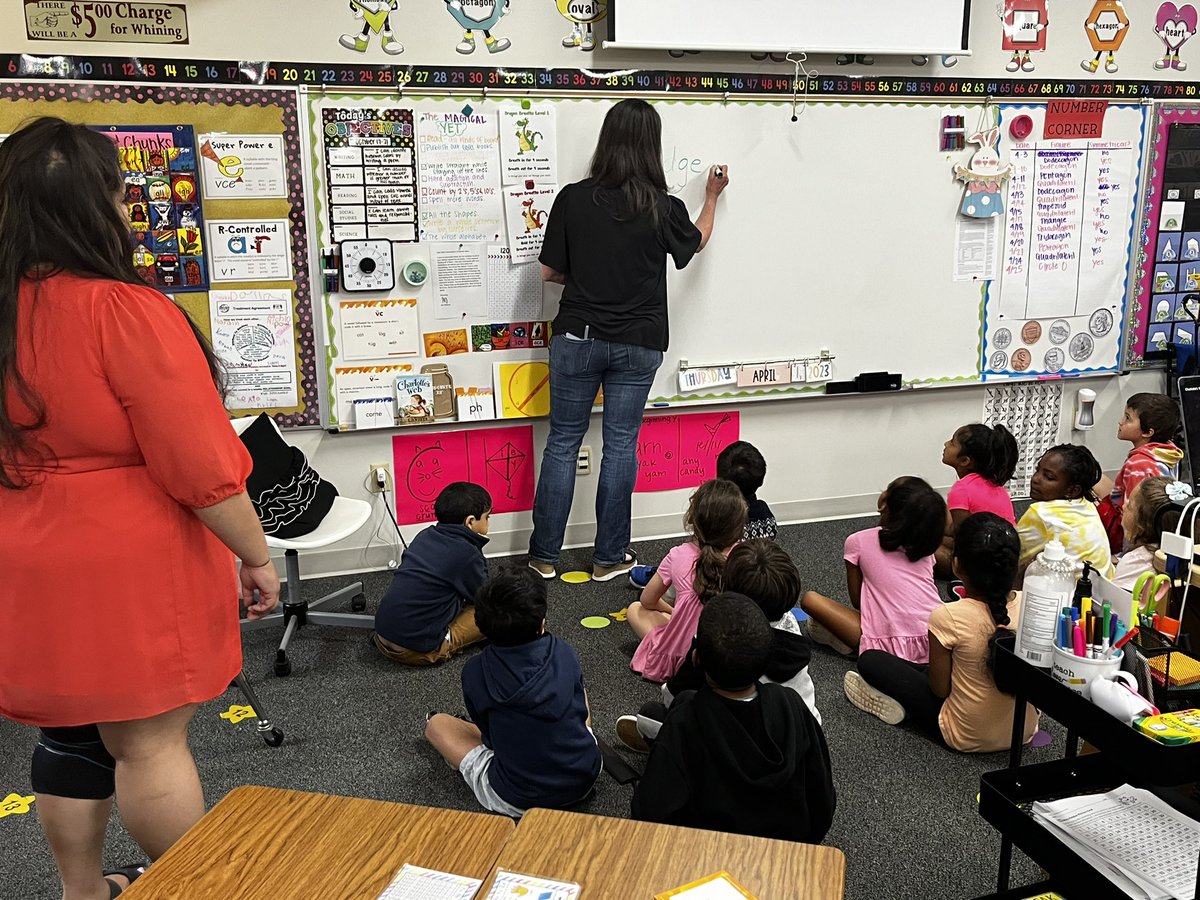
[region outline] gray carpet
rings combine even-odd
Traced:
[[[218,715],[241,698],[234,691],[203,707],[192,728],[192,743],[210,806],[237,785],[256,784],[470,810],[476,807],[467,787],[422,740],[425,711],[459,709],[461,658],[431,670],[404,670],[381,658],[367,643],[367,632],[311,627],[292,643],[293,675],[283,679],[270,674],[278,635],[272,630],[245,635],[245,668],[265,707],[288,735],[282,748],[270,749],[255,735],[253,721],[232,725]],[[826,843],[844,850],[848,861],[846,897],[850,900],[972,898],[994,891],[999,836],[977,813],[980,773],[1005,766],[1005,755],[967,756],[940,748],[911,730],[888,726],[851,706],[841,691],[842,676],[853,664],[818,646],[811,667],[834,767],[839,806]],[[636,594],[624,581],[605,584],[551,584],[549,628],[575,646],[583,666],[598,735],[618,747],[613,722],[656,694],[657,690],[628,671],[636,639],[623,622],[596,631],[582,628],[580,618],[621,611]],[[34,814],[0,817],[0,898],[57,900],[61,895],[52,860]],[[843,539],[873,520],[859,519],[802,524],[781,529],[780,542],[799,563],[806,588],[844,598]],[[29,794],[29,756],[37,732],[0,719],[0,797]],[[631,790],[605,776],[582,811],[611,816],[627,816]],[[139,851],[113,816],[105,859],[115,865],[139,859]],[[1062,755],[1063,733],[1055,723],[1044,723],[1056,739],[1050,747],[1027,752],[1027,761],[1046,761]],[[364,576],[370,610],[386,587],[388,573]],[[637,548],[644,561],[659,560],[674,541],[640,543]],[[1018,852],[1013,883],[1036,881],[1037,869]],[[567,552],[563,562],[583,569],[591,557],[583,550]],[[342,583],[319,580],[304,585],[315,597]],[[493,567],[524,560],[494,560]],[[643,757],[627,757],[640,768]]]

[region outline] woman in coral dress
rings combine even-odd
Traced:
[[[132,873],[102,878],[101,851],[114,794],[129,832],[154,860],[204,813],[203,796],[186,733],[196,705],[222,693],[241,667],[238,610],[239,593],[253,618],[267,614],[277,603],[279,583],[245,487],[251,461],[230,426],[215,385],[220,366],[183,312],[163,294],[140,283],[133,268],[116,146],[100,133],[54,119],[40,119],[0,143],[0,573],[0,629],[11,652],[0,653],[0,716],[42,728],[30,771],[36,806],[64,884],[64,900],[105,900],[123,889]],[[233,555],[245,560],[239,576]]]

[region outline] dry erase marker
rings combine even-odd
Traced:
[[[1086,657],[1083,630],[1078,624],[1074,629],[1073,640],[1074,648],[1074,653],[1076,657]]]
[[[720,179],[724,177],[723,170],[720,166],[716,166],[714,170],[714,174],[717,179]]]

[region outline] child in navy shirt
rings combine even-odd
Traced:
[[[387,657],[409,666],[427,666],[436,664],[485,639],[476,624],[472,600],[486,579],[486,563],[482,550],[486,544],[492,500],[485,488],[468,482],[456,482],[447,486],[437,497],[433,508],[438,523],[420,532],[410,544],[376,614],[373,644]]]
[[[601,754],[590,727],[590,714],[579,661],[570,645],[545,632],[546,586],[533,570],[520,569],[491,578],[476,597],[476,621],[491,645],[466,663],[462,676],[463,695],[470,722],[442,713],[429,715],[425,736],[449,764],[460,772],[482,806],[493,812],[518,817],[531,807],[562,808],[589,795],[601,771]]]

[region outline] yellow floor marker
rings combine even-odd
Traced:
[[[248,706],[235,704],[230,706],[228,710],[220,714],[220,718],[226,719],[232,724],[237,724],[246,719],[255,717],[256,715],[252,707]]]
[[[590,616],[582,619],[580,624],[585,628],[594,629],[598,629],[606,627],[610,624],[610,620],[604,616]]]
[[[570,584],[579,584],[591,581],[591,574],[584,571],[572,571],[561,574],[561,580]]]
[[[31,810],[32,805],[35,801],[35,797],[31,795],[27,796],[23,796],[15,793],[11,793],[2,800],[0,800],[0,819],[10,815],[21,815],[28,814]]]

